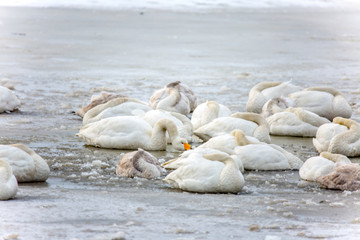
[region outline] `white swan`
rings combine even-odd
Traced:
[[[125,97],[122,95],[118,95],[110,93],[102,92],[100,92],[102,93],[98,96],[93,95],[91,98],[91,102],[87,105],[83,107],[76,112],[76,114],[82,117],[84,116],[86,112],[87,112],[91,109],[101,104],[103,104],[115,98],[120,97]]]
[[[194,134],[206,141],[213,137],[228,133],[234,130],[238,129],[243,131],[247,136],[251,136],[255,137],[261,141],[265,142],[270,143],[269,126],[265,119],[258,114],[254,113],[242,113],[238,112],[233,114],[229,117],[225,117],[217,118],[205,125],[201,127],[194,131]]]
[[[187,164],[178,168],[166,176],[167,177],[163,180],[175,188],[178,188],[187,191],[205,193],[237,193],[241,191],[245,182],[242,174],[239,170],[239,167],[235,161],[226,153],[218,153],[214,154],[203,155],[202,158],[196,159],[199,161],[193,161],[193,163]]]
[[[333,118],[333,123],[323,125],[319,128],[315,138],[313,139],[313,143],[315,147],[319,152],[326,151],[333,153],[341,154],[349,157],[353,157],[360,156],[360,124],[353,120],[340,117]]]
[[[20,144],[15,144],[11,145],[0,145],[0,158],[1,158],[9,163],[18,182],[31,182],[44,181],[48,178],[50,173],[50,169],[46,161],[37,154],[31,149],[24,145]]]
[[[316,136],[312,141],[314,146],[319,153],[326,151],[328,151],[330,142],[333,137],[338,134],[343,132],[348,131],[348,127],[338,124],[331,123],[327,123],[320,126],[317,131]]]
[[[138,116],[142,115],[151,110],[151,108],[144,103],[135,99],[126,97],[117,97],[103,104],[99,104],[88,111],[83,117],[83,125],[94,122],[98,121],[105,118],[119,116]]]
[[[273,98],[284,96],[288,96],[289,94],[295,92],[300,91],[303,89],[301,87],[291,84],[290,81],[286,81],[288,82],[261,82],[257,84],[250,90],[249,95],[248,101],[246,105],[246,109],[248,112],[261,113],[263,105],[270,99]]]
[[[360,190],[360,166],[359,164],[355,164],[351,164],[339,165],[335,166],[335,170],[330,173],[326,175],[320,177],[316,179],[316,181],[321,187],[325,188],[334,189],[338,189],[344,191],[355,191]]]
[[[197,104],[196,96],[194,94],[186,85],[180,84],[180,80],[169,84],[164,87],[164,88],[157,91],[152,95],[149,101],[149,106],[155,109],[161,109],[172,112],[177,112],[186,115],[193,111]]]
[[[16,179],[12,171],[12,169],[8,162],[2,159],[0,159],[0,200],[7,200],[15,197],[16,194],[18,189],[18,184]]]
[[[152,155],[148,152],[140,148],[138,150],[124,154],[118,163],[116,170],[116,174],[119,175],[131,178],[140,177],[149,179],[161,177],[162,173],[162,169],[160,164],[158,160]]]
[[[205,101],[207,102],[198,105],[193,112],[191,118],[191,123],[193,124],[193,128],[196,129],[210,122],[216,118],[223,117],[228,117],[232,114],[231,113],[230,109],[224,105],[218,103],[214,101]]]
[[[272,99],[268,101],[266,106],[269,108],[272,103],[276,106],[270,111],[275,112],[270,116],[266,118],[267,123],[268,122],[270,130],[270,134],[275,135],[289,136],[308,137],[315,137],[318,127],[326,123],[330,122],[328,119],[321,117],[314,113],[300,108],[296,108],[290,107],[283,110],[284,111],[274,110],[274,108],[282,109],[279,105],[277,107],[278,99]],[[268,115],[265,112],[264,115]]]
[[[167,119],[162,119],[157,122],[153,128],[148,122],[141,118],[136,116],[120,116],[118,117],[114,117],[106,118],[96,122],[88,124],[82,127],[77,135],[85,140],[89,144],[95,146],[104,148],[127,149],[136,149],[141,148],[145,150],[166,150],[167,143],[166,136],[166,131],[167,131],[171,140],[174,150],[182,151],[188,146],[186,139],[181,138],[179,137],[176,125],[171,121]]]
[[[204,155],[213,154],[222,154],[227,153],[217,149],[213,148],[199,148],[199,147],[194,149],[183,152],[179,157],[168,161],[162,164],[163,167],[168,170],[173,170],[185,165],[190,164],[194,164],[199,161],[204,160]],[[229,155],[237,164],[241,172],[244,172],[244,168],[241,159],[237,156],[233,154],[229,154]],[[217,164],[222,166],[223,163],[219,162],[212,162],[212,164]]]
[[[140,117],[145,120],[153,127],[159,119],[165,118],[170,120],[175,123],[177,127],[179,136],[183,138],[187,139],[188,142],[193,142],[193,127],[189,118],[186,117],[186,116],[176,112],[170,112],[163,110],[150,110]],[[167,138],[169,143],[170,143],[170,139],[167,133]]]
[[[336,117],[338,116],[346,118],[350,118],[352,114],[352,111],[351,107],[341,92],[334,88],[328,87],[310,87],[301,91],[292,93],[287,96],[293,101],[295,106],[303,108],[306,110],[313,112],[332,121]]]
[[[243,145],[260,143],[260,141],[256,138],[249,136],[245,136],[244,132],[241,130],[234,130],[229,134],[225,134],[211,138],[206,142],[197,147],[196,149],[203,148],[211,148],[216,149],[229,154],[231,155],[235,154],[235,148],[239,146],[243,146]]]
[[[303,162],[299,158],[277,145],[273,144],[247,144],[249,145],[240,146],[235,148],[235,154],[240,157],[243,164],[245,170],[281,170],[292,169],[290,170],[298,169],[302,166]]]
[[[336,163],[343,164],[348,164],[352,162],[346,157],[346,156],[338,154],[333,154],[329,152],[323,152],[318,156],[312,157],[306,160],[303,165],[299,170],[299,174],[301,179],[308,181],[316,181],[317,178],[324,175],[328,174],[334,170]]]
[[[18,98],[13,91],[5,87],[1,86],[0,87],[0,113],[9,111],[13,111],[19,108],[21,104],[20,100]]]

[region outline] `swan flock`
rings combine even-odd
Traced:
[[[115,174],[124,177],[141,177],[151,179],[163,178],[164,184],[184,191],[206,193],[235,193],[241,192],[245,184],[244,171],[256,171],[298,170],[301,180],[317,182],[320,187],[353,191],[359,189],[359,164],[352,163],[350,158],[360,156],[360,124],[351,118],[352,109],[342,93],[330,87],[312,87],[304,89],[289,82],[262,82],[257,84],[250,90],[245,112],[232,112],[227,106],[211,100],[198,104],[195,94],[188,86],[178,81],[166,85],[151,96],[148,103],[121,95],[102,92],[100,96],[92,97],[91,102],[76,112],[82,119],[82,126],[76,136],[95,147],[125,150],[135,150],[121,156]],[[46,181],[50,173],[49,165],[32,150],[21,144],[0,145],[0,200],[12,199],[18,190],[18,183],[32,181]],[[285,149],[271,142],[271,135],[313,138],[313,143],[320,156],[302,160]],[[12,91],[0,86],[0,111],[9,113],[21,107],[20,101]],[[167,151],[180,153],[178,157],[162,164],[149,151]],[[341,184],[335,180],[341,176]]]

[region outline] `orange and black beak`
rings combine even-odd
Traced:
[[[182,144],[184,145],[184,149],[186,150],[190,150],[191,148],[191,146],[187,143]]]

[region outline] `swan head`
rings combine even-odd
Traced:
[[[277,98],[272,98],[267,101],[263,106],[261,115],[266,118],[278,112],[285,110],[285,109],[294,105],[290,100],[290,99],[283,97],[275,97]]]
[[[178,137],[173,140],[172,144],[175,150],[182,151],[191,149],[191,146],[190,146],[185,138]]]

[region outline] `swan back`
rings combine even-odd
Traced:
[[[124,154],[117,165],[116,174],[119,175],[124,176],[132,178],[135,177],[141,177],[149,179],[154,178],[160,177],[162,173],[162,169],[159,162],[154,156],[140,148],[136,151]]]
[[[0,158],[4,159],[11,165],[13,172],[16,177],[18,182],[25,182],[46,181],[50,173],[50,169],[44,159],[43,159],[32,150],[24,145],[20,144],[15,144],[13,145],[0,145]]]
[[[83,117],[83,125],[100,120],[104,118],[118,116],[139,115],[152,109],[145,104],[135,99],[126,97],[115,97],[112,99],[110,99],[106,102],[98,105],[94,107],[87,111]]]
[[[316,134],[316,138],[313,138],[313,144],[318,152],[328,151],[329,149],[330,142],[334,136],[338,135],[340,133],[348,131],[348,127],[339,124],[331,123],[325,123],[318,128]]]
[[[245,169],[250,170],[277,170],[294,169],[298,169],[302,166],[302,161],[295,156],[290,153],[284,154],[283,151],[279,151],[276,147],[272,146],[269,144],[250,144],[248,145],[242,146],[235,148],[236,155],[238,155],[242,161]]]
[[[261,82],[257,84],[251,89],[249,93],[249,97],[248,101],[246,105],[246,109],[248,112],[261,113],[263,105],[270,99],[272,98],[284,96],[290,95],[289,94],[297,91],[301,91],[302,88],[298,86],[291,84],[290,81],[286,81],[288,82]]]
[[[7,200],[15,197],[16,194],[18,189],[18,184],[16,179],[14,175],[13,174],[10,164],[6,161],[2,159],[0,159],[0,200]]]
[[[202,192],[235,193],[240,192],[244,184],[244,179],[237,165],[229,155],[225,153],[216,153],[212,154],[206,154],[201,157],[198,155],[192,155],[198,157],[198,159],[179,167],[168,175],[164,180],[175,188],[179,188],[186,191],[197,192]]]
[[[119,97],[123,97],[123,95],[117,95],[109,93],[104,92],[100,92],[102,93],[98,96],[94,96],[94,94],[91,98],[91,102],[87,105],[83,107],[76,112],[76,114],[82,117],[91,109],[101,104],[103,104],[115,98]]]
[[[196,107],[192,114],[191,119],[191,123],[193,124],[193,128],[196,129],[210,122],[216,118],[221,117],[228,117],[232,114],[229,108],[225,106],[214,101],[205,101],[207,102],[201,104]]]

